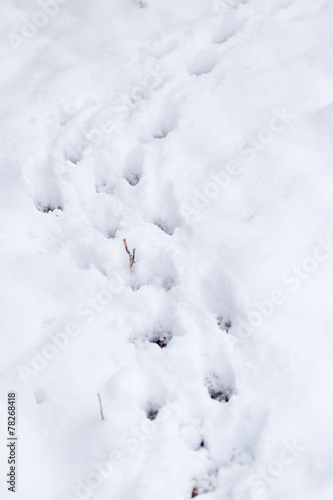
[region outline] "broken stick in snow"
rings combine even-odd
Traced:
[[[132,254],[129,250],[127,246],[126,239],[123,239],[125,248],[126,251],[129,256],[129,266],[131,270],[135,262],[135,249],[134,247]]]

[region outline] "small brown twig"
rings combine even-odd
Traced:
[[[126,251],[129,256],[129,266],[131,270],[135,262],[135,248],[134,248],[132,253],[128,250],[126,239],[123,239],[124,244],[125,248]]]
[[[100,411],[102,420],[104,420],[104,417],[102,405],[100,394],[99,393],[97,394],[98,396],[100,408]]]
[[[199,495],[198,490],[197,486],[196,488],[195,486],[192,491],[192,498],[194,498]]]

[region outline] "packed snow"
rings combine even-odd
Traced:
[[[1,250],[2,286],[0,452],[1,500],[168,500],[329,500],[333,499],[333,337],[333,208],[333,2],[329,0],[3,0],[1,22]],[[15,493],[8,487],[7,394],[16,392],[17,432]]]

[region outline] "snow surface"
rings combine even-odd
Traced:
[[[322,500],[333,499],[332,307],[333,279],[333,173],[333,2],[329,0],[149,0],[49,0],[3,0],[1,22],[1,183],[2,326],[1,331],[1,499],[34,500],[185,500],[195,496],[207,500]],[[17,493],[7,491],[6,398],[10,391],[17,392],[18,436]],[[136,249],[136,261],[131,272],[122,239],[126,238],[129,250]],[[101,398],[105,420],[101,418],[97,393]]]

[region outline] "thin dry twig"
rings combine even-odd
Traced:
[[[100,394],[99,393],[97,394],[98,396],[100,408],[100,411],[102,420],[104,420],[104,417],[102,405]]]
[[[126,239],[123,239],[124,244],[125,248],[126,251],[129,256],[129,266],[131,270],[135,262],[135,249],[134,247],[132,254],[129,250],[127,244]]]
[[[199,495],[198,490],[197,486],[196,488],[195,486],[192,491],[192,498],[194,498]]]

